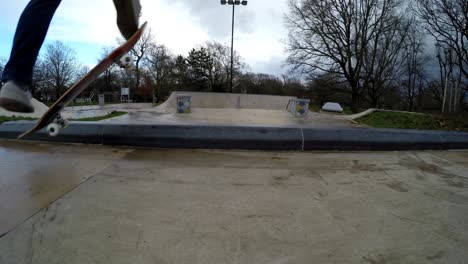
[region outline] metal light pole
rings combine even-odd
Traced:
[[[231,62],[230,81],[230,91],[232,94],[233,90],[233,65],[234,61],[233,54],[234,48],[233,50],[234,40],[234,32],[235,12],[235,6],[241,4],[245,6],[247,5],[248,1],[244,0],[245,1],[234,0],[236,1],[231,0],[225,1],[227,0],[221,0],[221,4],[224,5],[229,4],[227,5],[232,5],[232,28],[231,47]]]

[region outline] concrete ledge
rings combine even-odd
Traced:
[[[468,149],[468,133],[437,131],[430,131],[387,129],[370,129],[366,128],[358,129],[321,129],[297,127],[238,126],[186,124],[130,125],[93,123],[72,122],[68,128],[62,131],[58,137],[49,137],[44,129],[26,138],[28,140],[50,141],[75,143],[135,146],[161,148],[243,149],[244,150],[286,150],[301,151],[324,150],[427,150],[452,149]],[[0,138],[14,139],[20,134],[33,126],[34,122],[23,121],[19,122],[10,122],[0,125]]]
[[[455,132],[431,131],[393,129],[362,129],[322,130],[304,129],[304,136],[305,140],[304,150],[398,150],[429,150],[452,149],[468,149],[468,134]]]
[[[102,144],[102,127],[103,126],[89,123],[79,123],[71,122],[69,127],[61,131],[61,134],[57,137],[50,137],[44,128],[40,131],[26,137],[25,140],[51,141],[73,143],[96,144]],[[36,121],[19,121],[17,122],[8,122],[0,125],[0,138],[16,139],[20,134],[30,129],[35,125]]]
[[[108,145],[125,145],[164,148],[191,148],[214,149],[234,149],[257,150],[297,150],[302,148],[301,135],[299,130],[291,128],[263,128],[227,126],[173,125],[105,125],[103,128],[103,144]]]

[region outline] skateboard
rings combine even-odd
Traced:
[[[43,115],[33,128],[18,136],[18,140],[37,131],[47,126],[48,135],[53,136],[57,136],[60,132],[60,130],[67,127],[69,123],[67,119],[63,118],[60,113],[64,108],[67,105],[75,99],[79,95],[95,80],[107,69],[115,63],[120,65],[123,68],[131,68],[133,65],[131,57],[128,54],[141,37],[146,27],[147,23],[146,21],[134,34],[129,40],[113,51],[92,69],[82,78],[62,95]]]

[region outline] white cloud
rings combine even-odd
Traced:
[[[165,4],[160,1],[142,1],[143,10],[141,21],[148,21],[149,24],[156,36],[157,41],[170,47],[175,53],[182,54],[186,53],[197,44],[210,40],[210,37],[206,30],[199,26],[200,23],[198,18],[190,14],[184,5],[177,3],[169,5]]]
[[[231,30],[231,15],[232,9],[228,6],[222,6],[218,0],[140,0],[143,7],[141,21],[148,21],[158,42],[167,45],[175,54],[185,54],[192,48],[203,42],[215,40],[230,46]],[[284,56],[284,46],[280,40],[286,36],[286,32],[283,26],[283,12],[287,10],[286,0],[276,1],[273,6],[269,0],[250,0],[247,6],[240,6],[236,7],[235,47],[251,67],[253,71],[275,69],[275,72],[267,72],[276,74]],[[119,34],[115,24],[116,16],[112,0],[67,0],[62,2],[54,18],[48,35],[48,39],[109,46],[114,44]],[[22,10],[28,1],[24,0],[2,2],[6,16],[0,18],[1,23],[7,23],[8,31],[13,32],[18,18]]]
[[[58,9],[52,22],[48,36],[51,39],[65,41],[71,41],[93,43],[107,45],[113,44],[118,35],[118,31],[115,23],[116,17],[112,1],[67,0],[62,2]]]
[[[2,9],[1,7],[2,13],[0,19],[1,23],[0,24],[0,28],[6,29],[10,32],[14,32],[18,18],[22,11],[29,1],[24,0],[12,1],[8,1],[6,0],[1,3]]]

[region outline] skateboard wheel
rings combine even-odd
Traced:
[[[130,55],[128,54],[123,55],[120,59],[120,66],[123,68],[129,69],[132,68],[133,64],[133,61]]]
[[[59,134],[60,130],[60,125],[56,123],[52,123],[47,126],[47,130],[50,136],[57,136]]]

